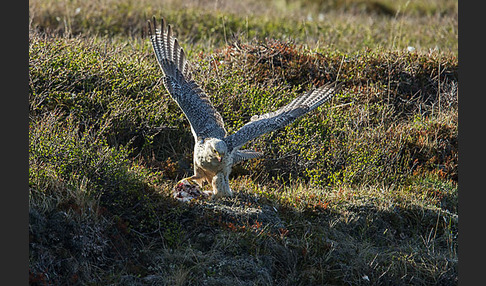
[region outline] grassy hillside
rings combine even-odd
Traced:
[[[458,64],[457,57],[457,1],[227,1],[223,3],[207,1],[84,1],[34,0],[29,2],[31,19],[29,35],[29,250],[29,280],[32,285],[361,285],[457,285],[457,182],[458,178],[457,139]],[[193,75],[220,112],[230,133],[234,132],[254,115],[273,110],[313,87],[336,80],[346,83],[344,89],[333,100],[290,126],[250,142],[247,147],[264,152],[265,157],[235,165],[230,182],[236,197],[212,201],[199,200],[186,204],[172,199],[170,190],[179,179],[191,174],[193,140],[187,121],[160,82],[161,73],[143,29],[147,20],[153,16],[164,16],[173,27],[192,64]]]

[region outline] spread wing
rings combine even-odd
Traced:
[[[221,138],[225,138],[226,132],[222,118],[211,103],[209,98],[191,77],[189,66],[183,50],[178,43],[177,39],[172,36],[172,31],[170,25],[165,26],[165,22],[162,18],[161,28],[157,30],[155,17],[152,23],[148,20],[148,29],[151,42],[158,62],[164,74],[163,83],[173,99],[175,100],[189,121],[191,126],[191,130],[196,140],[200,140],[208,137]]]
[[[229,136],[224,139],[230,149],[239,148],[247,142],[264,134],[283,127],[291,123],[299,117],[313,110],[331,98],[342,86],[342,84],[333,83],[329,83],[298,97],[285,106],[275,111],[260,115],[256,115],[252,117],[250,122],[247,123],[235,133]]]

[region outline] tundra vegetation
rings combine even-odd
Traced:
[[[29,279],[31,285],[438,285],[457,285],[458,193],[458,119],[457,0],[398,1],[330,0],[258,0],[201,1],[33,0],[29,1]],[[192,65],[193,75],[223,116],[228,132],[233,133],[253,116],[276,109],[311,88],[336,80],[346,83],[344,89],[329,102],[285,128],[248,143],[246,147],[263,152],[265,156],[235,166],[230,182],[236,196],[215,201],[203,200],[181,203],[170,196],[174,183],[191,174],[193,141],[188,122],[160,81],[161,73],[144,29],[151,16],[163,17],[171,24]]]

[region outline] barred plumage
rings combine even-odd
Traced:
[[[193,79],[189,70],[189,66],[186,60],[184,51],[179,45],[177,39],[172,36],[172,30],[170,25],[165,26],[165,22],[162,18],[161,30],[156,28],[156,22],[154,17],[153,22],[148,24],[150,37],[154,51],[160,66],[164,74],[163,82],[166,88],[182,110],[190,122],[193,134],[198,140],[209,137],[216,137],[223,138],[226,134],[222,117],[216,110],[211,103],[209,98]]]
[[[225,138],[224,140],[230,148],[239,148],[247,142],[264,134],[283,127],[291,123],[299,117],[313,110],[331,98],[337,90],[341,88],[342,84],[328,83],[295,99],[285,106],[275,111],[260,115],[256,115],[251,118],[251,120],[242,127],[235,133]]]
[[[148,28],[151,42],[158,62],[164,74],[163,82],[171,97],[175,100],[190,122],[192,132],[195,139],[194,156],[194,176],[181,180],[185,183],[202,185],[205,181],[212,184],[213,190],[213,197],[231,196],[232,192],[229,183],[229,176],[232,165],[241,161],[262,156],[262,153],[249,150],[239,150],[245,143],[264,134],[283,127],[291,123],[301,116],[313,110],[328,100],[341,88],[343,84],[330,83],[309,92],[295,99],[285,106],[275,111],[260,115],[253,116],[250,121],[232,135],[228,136],[221,116],[211,103],[209,98],[193,79],[184,52],[173,35],[171,26],[166,24],[163,19],[159,30],[154,17],[153,22],[148,21]],[[179,188],[185,184],[177,184]]]

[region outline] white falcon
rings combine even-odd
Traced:
[[[262,156],[262,153],[249,150],[239,150],[245,143],[264,134],[285,126],[291,123],[299,117],[315,109],[328,100],[341,88],[342,84],[329,83],[296,98],[287,105],[275,111],[260,115],[253,116],[250,121],[240,128],[236,133],[228,135],[224,127],[223,119],[211,103],[208,96],[192,78],[184,52],[173,35],[170,25],[166,25],[163,19],[159,30],[156,26],[155,17],[152,22],[148,21],[149,36],[158,62],[163,72],[163,82],[170,95],[174,99],[189,121],[195,141],[193,162],[194,168],[194,175],[178,182],[176,189],[193,193],[199,190],[205,181],[212,185],[212,197],[232,196],[232,191],[229,184],[229,175],[233,165],[241,161]],[[175,197],[181,196],[179,192]]]

